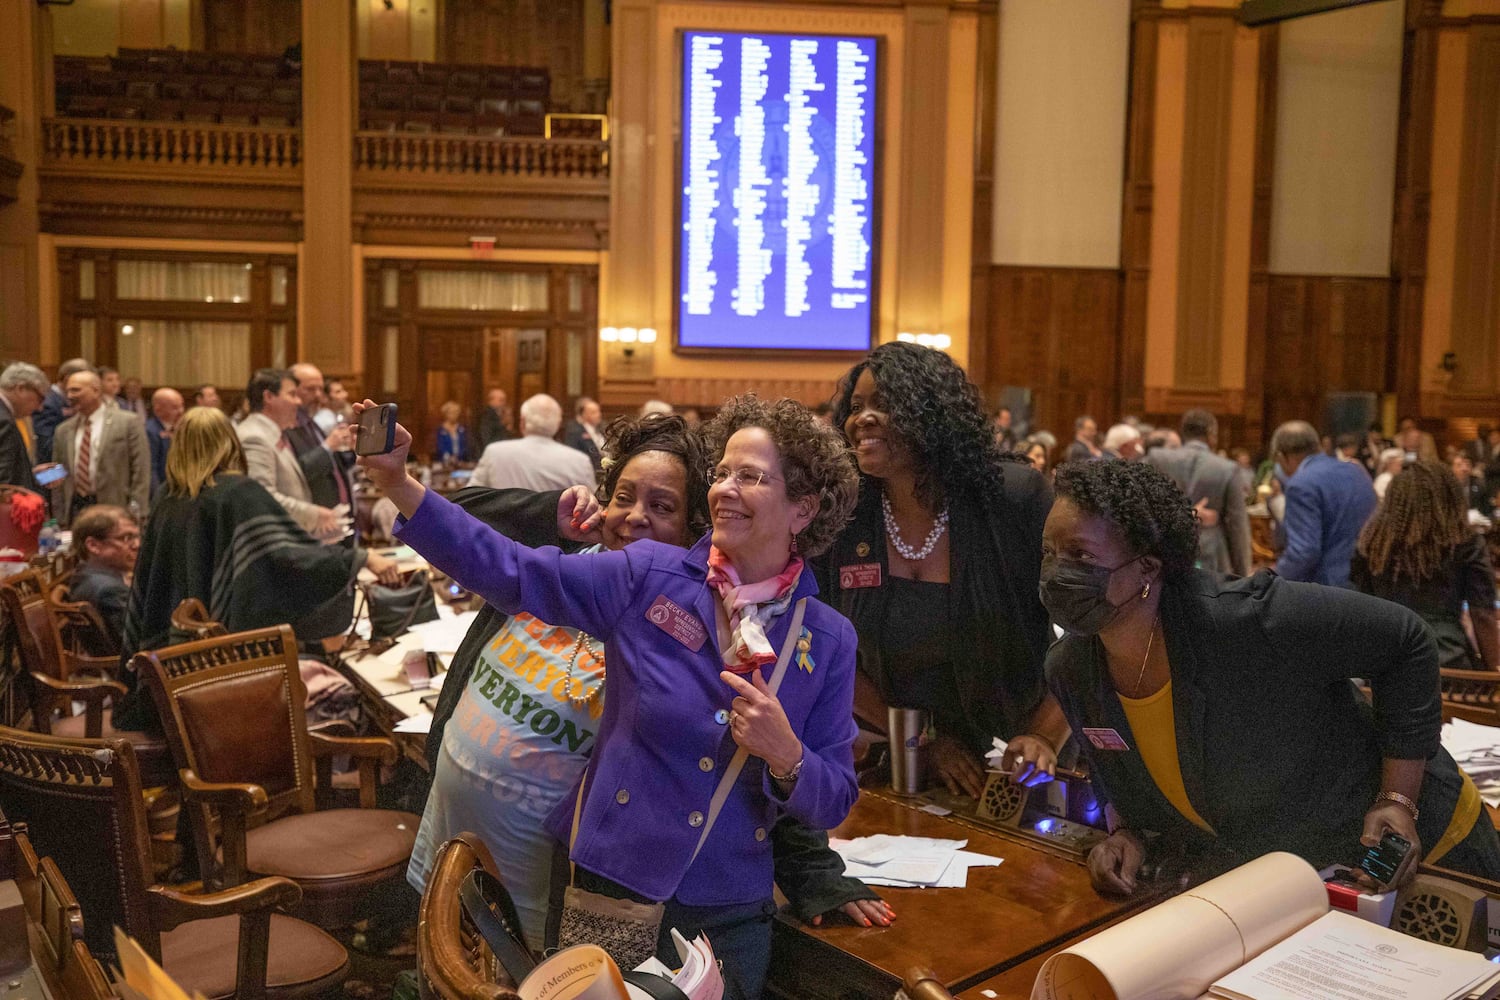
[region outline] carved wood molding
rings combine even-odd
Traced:
[[[1399,410],[1404,413],[1426,412],[1421,370],[1422,336],[1430,221],[1433,132],[1436,98],[1437,30],[1421,25],[1422,18],[1410,23],[1404,37],[1395,184],[1395,215],[1393,223],[1391,254],[1393,277],[1391,317],[1388,335],[1387,384],[1397,393]],[[1429,8],[1435,4],[1430,0],[1422,6]]]
[[[300,213],[284,210],[252,207],[169,205],[91,202],[55,201],[39,203],[39,210],[44,221],[68,217],[120,219],[147,222],[185,222],[222,224],[297,225]]]
[[[1144,374],[1154,190],[1153,180],[1155,130],[1158,20],[1138,15],[1159,5],[1160,0],[1138,2],[1133,13],[1131,72],[1127,126],[1127,142],[1121,238],[1121,267],[1124,277],[1121,288],[1119,349],[1117,366],[1120,407],[1124,413],[1144,410]]]
[[[1242,389],[1212,389],[1198,390],[1148,386],[1145,390],[1145,411],[1151,415],[1166,414],[1178,415],[1189,409],[1198,408],[1207,409],[1219,417],[1238,416],[1244,413],[1245,393]]]

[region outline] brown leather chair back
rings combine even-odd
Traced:
[[[269,820],[289,812],[305,813],[314,811],[314,773],[308,742],[305,706],[306,690],[299,673],[296,642],[290,627],[284,625],[194,641],[135,655],[133,664],[156,704],[175,763],[179,769],[190,769],[203,781],[218,783],[253,783],[264,789],[269,802],[263,818]],[[213,828],[206,807],[198,807],[203,813],[199,832]],[[218,846],[200,842],[199,851]]]
[[[33,569],[8,577],[0,587],[0,598],[7,619],[15,629],[15,637],[24,668],[60,680],[68,678],[44,596],[44,585],[40,575]]]
[[[220,623],[212,619],[202,601],[195,597],[189,597],[180,602],[172,613],[170,620],[172,629],[196,639],[210,638],[227,634],[227,629]]]
[[[147,910],[147,889],[151,883],[148,827],[134,747],[122,739],[69,740],[0,726],[0,794],[10,818],[26,820],[34,847],[43,855],[52,858],[75,891],[87,915],[86,940],[91,950],[98,955],[114,955],[112,928],[117,925],[136,938],[153,957],[160,959],[160,942]]]
[[[1456,718],[1486,726],[1500,726],[1500,672],[1442,669],[1440,673],[1442,715],[1445,722]]]
[[[499,878],[493,858],[483,842],[473,833],[461,833],[439,847],[420,905],[417,940],[420,993],[425,1000],[517,1000],[518,995],[511,986],[502,984],[507,980],[483,939],[463,911],[459,890],[465,878],[478,867]]]

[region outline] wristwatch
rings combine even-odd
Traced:
[[[805,762],[805,753],[792,767],[788,773],[784,775],[777,775],[768,763],[767,770],[770,777],[775,781],[787,783],[794,783],[798,778]]]

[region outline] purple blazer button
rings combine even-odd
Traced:
[[[688,818],[689,825],[694,828],[702,826],[704,819],[703,814],[698,811],[692,811]]]
[[[624,805],[630,801],[630,794],[628,790],[623,788],[618,790],[615,797],[618,804]]]

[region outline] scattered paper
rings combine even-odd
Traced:
[[[1006,773],[1002,767],[1002,761],[1008,745],[1007,741],[995,736],[993,740],[993,748],[985,753],[985,757],[988,770],[1001,773]]]
[[[429,734],[432,721],[434,717],[431,712],[422,712],[397,721],[393,727],[394,732],[412,734]]]
[[[928,803],[918,807],[920,811],[926,812],[933,815],[940,816],[946,816],[951,814],[952,810],[946,808],[932,803]]]
[[[1483,800],[1491,806],[1500,807],[1500,728],[1481,725],[1459,719],[1443,724],[1441,740],[1444,747],[1474,782]]]
[[[470,627],[479,612],[471,611],[451,617],[440,617],[436,620],[411,626],[410,632],[425,650],[442,654],[456,653]]]
[[[709,940],[701,934],[692,942],[688,942],[677,929],[672,928],[671,936],[682,967],[674,972],[653,956],[635,970],[659,976],[669,981],[685,994],[688,1000],[722,1000],[725,984]],[[626,989],[632,1000],[652,1000],[652,996],[643,989],[627,982]]]
[[[874,835],[850,840],[830,839],[830,845],[844,859],[846,874],[871,885],[902,887],[960,888],[967,886],[967,874],[970,867],[991,867],[1001,864],[1002,859],[963,850],[968,841],[889,835]]]

